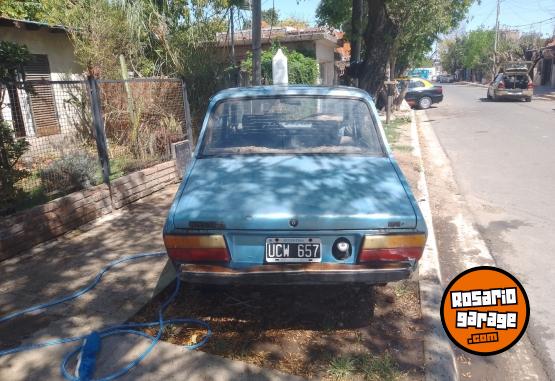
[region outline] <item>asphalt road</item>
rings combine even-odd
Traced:
[[[465,197],[481,232],[499,266],[513,273],[523,284],[530,299],[531,315],[528,333],[549,377],[555,380],[555,150],[555,101],[534,100],[530,103],[515,101],[492,102],[485,100],[486,88],[457,85],[444,85],[445,100],[427,112],[432,127],[451,162],[459,188]]]

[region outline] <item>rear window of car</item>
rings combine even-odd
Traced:
[[[232,99],[219,102],[210,114],[200,153],[201,157],[244,154],[346,154],[350,153],[377,156],[384,156],[376,126],[368,104],[361,100],[349,98],[306,96],[282,96],[251,99],[247,98]]]
[[[505,73],[503,76],[503,80],[505,87],[512,88],[526,88],[528,84],[529,80],[529,77],[527,73]]]

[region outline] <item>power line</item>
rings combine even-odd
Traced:
[[[542,24],[549,21],[554,20],[555,20],[555,16],[537,22],[527,23],[529,24],[513,25],[507,25],[507,27],[515,28],[529,26],[535,25]]]

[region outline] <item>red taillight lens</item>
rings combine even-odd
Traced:
[[[528,90],[532,90],[534,87],[533,83],[532,82],[528,82],[527,88]]]
[[[200,236],[194,235],[188,236],[166,235],[164,241],[168,255],[172,259],[177,261],[194,262],[200,262],[204,261],[213,262],[228,262],[230,259],[229,253],[226,246],[224,237],[220,235],[206,235]]]
[[[417,260],[421,258],[427,237],[423,234],[405,234],[403,235],[387,235],[365,236],[361,251],[358,258],[359,262],[388,261],[398,261]]]
[[[498,85],[498,89],[505,89],[505,85],[504,82],[500,82]]]

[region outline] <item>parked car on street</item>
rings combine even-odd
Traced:
[[[210,102],[193,159],[172,204],[164,229],[164,240],[168,255],[183,280],[196,283],[297,284],[384,283],[408,278],[415,269],[423,251],[427,233],[425,222],[409,186],[391,153],[371,97],[363,90],[347,87],[267,86],[224,90],[215,95]]]
[[[403,80],[408,82],[408,90],[405,96],[406,102],[412,107],[416,107],[422,109],[428,109],[432,104],[439,103],[443,100],[443,90],[441,86],[436,86],[424,79],[420,78],[404,78],[398,79],[399,85],[399,90],[401,90]]]
[[[437,79],[439,83],[452,83],[455,81],[455,77],[452,75],[446,74],[448,75],[439,75]]]
[[[531,102],[533,94],[533,82],[529,76],[526,67],[520,68],[508,69],[504,72],[497,75],[493,81],[489,84],[487,92],[487,98],[491,100],[510,99],[523,99],[528,102]]]

